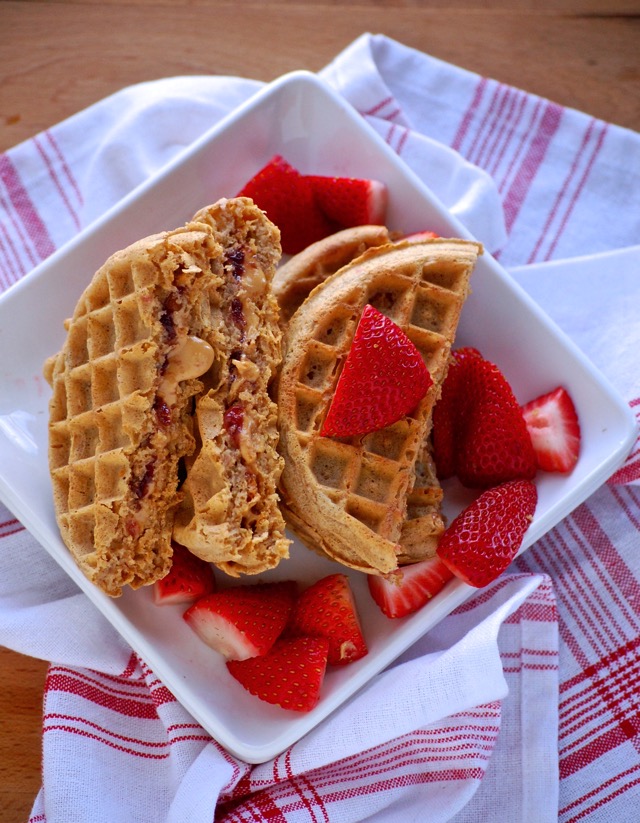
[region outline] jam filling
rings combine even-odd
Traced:
[[[171,424],[171,410],[169,406],[161,396],[157,396],[154,403],[154,411],[159,424],[164,427],[169,427]]]
[[[230,316],[232,321],[241,332],[241,339],[244,339],[244,332],[246,328],[246,320],[243,309],[242,301],[238,297],[231,299],[230,310]]]
[[[243,249],[237,247],[228,251],[225,256],[226,263],[230,266],[232,275],[236,281],[241,279],[242,275],[244,274],[245,254]]]
[[[230,437],[232,444],[235,448],[239,447],[241,431],[243,426],[244,410],[240,403],[235,403],[227,409],[224,414],[224,426]]]
[[[155,466],[155,458],[146,464],[143,475],[139,478],[132,478],[130,482],[131,490],[135,497],[140,500],[146,496],[149,491],[153,479]]]

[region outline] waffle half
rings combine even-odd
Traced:
[[[240,370],[248,352],[235,344],[241,336],[231,308],[242,287],[228,237],[202,216],[183,228],[148,237],[113,255],[95,274],[67,324],[67,337],[61,352],[45,364],[45,373],[52,387],[49,427],[49,458],[56,515],[64,542],[87,577],[111,596],[118,596],[127,583],[134,589],[163,577],[170,567],[175,514],[185,495],[180,486],[185,459],[202,449],[202,437],[194,421],[194,409],[229,377],[231,344]],[[278,232],[250,201],[224,201],[215,208],[243,219],[254,227],[253,250],[257,263],[251,280],[268,282],[280,252]],[[282,464],[273,447],[270,465],[260,467],[276,481]],[[279,360],[277,353],[254,366],[266,372]],[[233,494],[226,492],[226,513],[235,512]],[[283,524],[271,497],[268,502],[279,528]],[[230,539],[225,545],[227,556],[235,559],[236,548]],[[268,418],[275,417],[261,382]],[[273,555],[282,555],[282,531]],[[224,478],[229,486],[236,471],[235,466]],[[234,248],[243,248],[248,239],[244,234]],[[226,515],[221,503],[217,509],[220,520]],[[268,351],[278,349],[277,339]]]
[[[176,540],[204,559],[213,563],[230,575],[256,574],[273,567],[288,555],[289,540],[284,537],[284,522],[278,506],[277,486],[283,462],[277,451],[278,436],[276,407],[268,393],[282,354],[278,304],[270,287],[280,257],[279,232],[250,201],[241,198],[217,203],[197,213],[194,219],[211,227],[222,246],[225,275],[221,306],[226,332],[219,345],[220,365],[214,380],[195,401],[196,449],[186,461],[186,479],[182,487],[183,497],[176,514],[173,532]]]
[[[281,498],[288,523],[307,545],[348,566],[369,573],[389,573],[401,562],[411,562],[426,554],[419,544],[420,527],[439,513],[438,489],[430,457],[422,450],[430,432],[432,409],[440,393],[462,307],[469,292],[469,280],[482,246],[469,241],[436,239],[417,242],[402,242],[371,248],[316,287],[293,315],[283,341],[284,352],[278,390],[280,446],[285,462],[281,480]],[[385,428],[360,438],[322,438],[319,433],[364,305],[369,303],[396,322],[419,349],[434,382],[414,413]]]

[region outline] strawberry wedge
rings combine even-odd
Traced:
[[[291,635],[298,636],[325,637],[329,642],[329,651],[328,662],[332,665],[345,665],[359,659],[368,653],[348,578],[344,574],[336,573],[322,578],[304,590],[295,604],[288,630]]]
[[[172,543],[173,550],[172,565],[166,576],[154,583],[153,594],[154,603],[159,606],[191,603],[215,591],[215,581],[213,571],[210,564],[193,555],[189,550],[177,543]]]
[[[522,413],[530,435],[539,468],[546,471],[565,473],[570,472],[576,464],[580,453],[581,433],[577,413],[571,397],[563,387],[558,388],[531,401],[522,407]]]
[[[440,592],[453,575],[444,563],[436,556],[401,568],[386,575],[369,575],[367,578],[370,594],[383,613],[390,618],[398,618],[406,616],[416,611],[426,604],[430,599]]]
[[[321,432],[322,436],[341,437],[364,434],[388,426],[414,410],[432,384],[432,379],[419,352],[399,326],[372,306],[365,305]]]
[[[245,659],[265,654],[273,645],[283,631],[288,621],[296,595],[296,585],[292,580],[283,582],[245,585],[219,591],[199,600],[185,612],[184,619],[202,641],[228,659]]]
[[[518,480],[505,483],[485,491],[455,518],[440,540],[437,550],[438,556],[451,572],[468,584],[475,587],[484,587],[494,580],[506,569],[518,552],[533,517],[537,503],[537,490],[535,484],[527,480]]]

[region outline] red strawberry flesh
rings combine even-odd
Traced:
[[[404,566],[386,575],[369,575],[367,579],[371,596],[385,615],[390,618],[398,618],[406,616],[416,611],[426,604],[431,598],[440,592],[453,575],[447,566],[437,556],[410,565]]]
[[[442,480],[452,477],[456,472],[456,441],[459,431],[458,417],[463,406],[462,383],[461,376],[463,372],[461,365],[466,359],[476,357],[481,359],[481,354],[476,348],[465,347],[452,352],[451,358],[447,374],[442,387],[441,395],[434,408],[433,413],[432,438],[433,454],[438,478]]]
[[[532,442],[539,468],[546,471],[565,473],[570,472],[576,464],[580,453],[581,433],[577,412],[570,395],[562,386],[531,401],[521,408]]]
[[[311,186],[307,178],[301,174],[279,155],[275,155],[241,190],[238,195],[251,198],[257,206],[263,210],[269,218],[280,230],[283,251],[288,254],[296,254],[310,244],[332,233],[336,229],[325,216],[318,206]]]
[[[296,637],[280,639],[268,653],[262,656],[240,661],[229,660],[226,665],[230,673],[249,692],[262,700],[286,709],[302,712],[310,711],[317,705],[326,669],[329,641],[325,638]]]
[[[309,175],[305,178],[310,182],[317,204],[328,220],[336,224],[342,229],[361,225],[384,224],[387,201],[387,190],[385,185],[378,180],[313,175]]]
[[[193,555],[189,550],[177,543],[172,543],[173,552],[172,565],[166,576],[154,583],[153,596],[155,605],[169,605],[193,603],[198,599],[212,593],[215,589],[215,578],[210,564]]]
[[[300,596],[294,607],[288,631],[294,636],[325,637],[329,642],[328,664],[341,665],[351,663],[367,654],[367,650],[349,581],[345,574],[337,573],[320,579],[306,589]]]
[[[359,435],[384,428],[412,412],[425,395],[432,383],[431,377],[416,347],[395,323],[372,306],[366,305],[362,314],[336,387],[335,393],[321,431],[321,435],[340,437]]]
[[[515,480],[485,491],[455,518],[440,540],[437,551],[438,556],[453,573],[467,583],[475,587],[484,587],[498,577],[509,565],[519,550],[534,514],[537,503],[537,490],[535,484],[527,480]]]
[[[198,601],[185,612],[184,619],[201,640],[228,659],[243,659],[265,654],[272,646],[283,631],[289,619],[296,594],[296,585],[292,580],[275,583],[254,584],[234,587],[216,592]]]
[[[536,458],[522,411],[506,378],[495,364],[481,357],[471,356],[462,361],[457,379],[458,407],[454,424],[455,454],[455,472],[463,485],[472,488],[488,488],[515,479],[533,479],[537,470]]]

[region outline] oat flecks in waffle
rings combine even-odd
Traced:
[[[245,198],[215,204],[197,213],[195,219],[213,227],[222,246],[226,276],[221,305],[228,329],[222,347],[222,364],[216,382],[197,398],[195,416],[197,445],[193,455],[187,461],[187,476],[183,488],[184,496],[176,515],[174,537],[204,559],[213,562],[230,575],[256,574],[271,568],[288,555],[289,540],[284,537],[284,522],[278,506],[277,485],[282,468],[282,460],[277,451],[278,434],[276,405],[269,397],[270,384],[281,358],[281,336],[278,323],[279,309],[270,286],[280,256],[279,237],[274,226]]]
[[[307,544],[346,565],[370,573],[385,573],[416,558],[421,528],[433,531],[439,488],[425,446],[430,430],[432,409],[440,393],[461,310],[469,290],[469,280],[482,246],[466,240],[434,240],[407,242],[372,248],[317,286],[292,317],[284,339],[284,354],[278,392],[280,448],[286,462],[280,483],[285,512],[291,526]],[[360,438],[333,439],[318,436],[363,307],[368,303],[390,317],[418,347],[434,382],[415,411],[391,426]]]
[[[234,301],[235,329],[244,311],[260,311],[244,296],[234,292],[241,279],[229,261],[230,241],[201,217],[184,228],[146,238],[113,255],[94,276],[67,324],[67,339],[61,352],[44,366],[53,391],[50,403],[49,457],[56,514],[62,537],[85,575],[108,594],[116,597],[128,583],[133,589],[164,577],[170,566],[174,513],[183,496],[179,488],[179,465],[200,446],[192,411],[213,386],[218,388],[229,372],[230,301]],[[272,268],[259,274],[254,270],[252,292],[265,294],[279,253],[278,232],[249,201],[229,200],[217,208],[242,215],[255,231],[237,238],[236,252],[250,242],[257,261]],[[274,566],[287,547],[282,533],[268,562]],[[237,502],[224,486],[233,482],[225,475],[218,491],[230,507]],[[281,462],[272,448],[272,464],[260,468],[272,471],[276,483]],[[245,349],[233,349],[240,368],[248,368]],[[276,364],[269,356],[254,367],[270,372]],[[236,559],[236,546],[228,543],[226,557]],[[269,248],[255,251],[264,242]],[[258,285],[261,276],[267,285]]]

